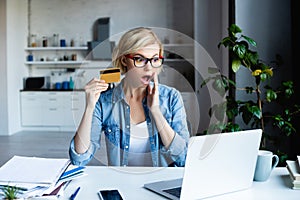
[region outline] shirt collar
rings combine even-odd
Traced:
[[[124,82],[123,78],[120,83],[117,85],[113,91],[113,95],[112,98],[113,102],[117,102],[125,98],[124,92],[123,89],[123,80]]]

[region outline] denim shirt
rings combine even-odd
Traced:
[[[74,145],[74,138],[72,139],[69,150],[69,153],[72,164],[82,166],[86,165],[93,157],[95,153],[100,147],[101,133],[104,132],[109,166],[127,166],[128,162],[130,134],[130,106],[126,103],[123,88],[123,84],[122,82],[114,88],[101,93],[99,100],[97,101],[93,115],[91,131],[91,144],[87,152],[80,154],[76,153]],[[188,129],[186,117],[186,113],[180,92],[174,88],[169,87],[165,85],[159,84],[159,95],[160,109],[167,122],[175,132],[175,136],[167,150],[164,146],[159,135],[155,122],[147,106],[146,98],[144,98],[142,102],[145,114],[148,131],[152,161],[154,167],[180,166],[184,166],[187,152],[188,142],[190,135]]]

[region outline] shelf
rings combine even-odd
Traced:
[[[175,59],[171,59],[167,58],[163,61],[166,62],[186,62],[186,61],[190,62],[194,62],[194,59],[179,59],[181,58]]]
[[[169,43],[167,44],[163,44],[164,47],[194,47],[194,44],[190,43],[180,43],[182,44],[174,43]]]
[[[69,65],[74,64],[78,65],[83,64],[87,64],[91,62],[89,61],[27,61],[29,62],[25,62],[25,64],[30,65]]]
[[[66,50],[86,50],[89,48],[85,46],[81,46],[79,47],[28,47],[24,49],[27,51],[50,51],[57,50],[61,51]]]

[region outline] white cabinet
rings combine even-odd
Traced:
[[[82,91],[43,91],[37,91],[33,92],[27,91],[21,91],[21,114],[22,126],[32,127],[30,126],[51,127],[55,126],[58,127],[69,127],[73,129],[78,126],[84,111],[85,105],[85,93]]]
[[[66,126],[73,126],[78,127],[79,124],[83,114],[85,107],[85,93],[83,92],[68,92],[64,99],[64,117],[63,124]]]
[[[21,115],[22,125],[25,126],[38,126],[42,124],[42,117],[43,113],[42,108],[42,102],[40,96],[36,93],[38,92],[21,92]]]
[[[42,121],[41,125],[44,126],[62,126],[63,114],[64,107],[63,104],[63,100],[65,95],[61,92],[39,92],[41,93],[37,95],[40,97],[40,101],[42,102]]]

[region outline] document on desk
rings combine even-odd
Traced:
[[[30,183],[41,184],[55,184],[59,179],[62,173],[63,173],[70,163],[69,159],[48,158],[30,157],[18,156],[14,156],[0,168],[0,182]]]

